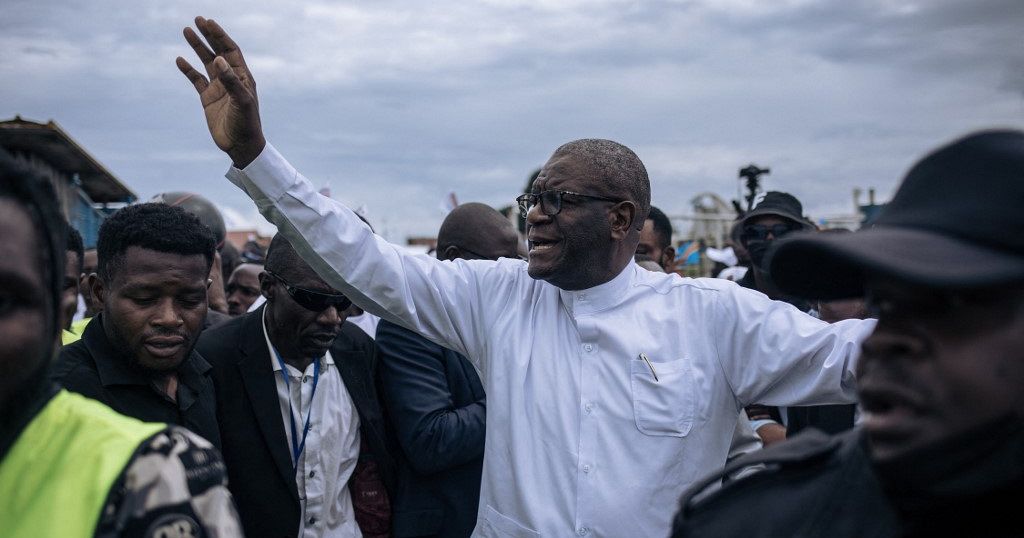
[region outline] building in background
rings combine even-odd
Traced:
[[[82,235],[86,248],[95,247],[99,227],[105,217],[117,209],[136,200],[138,196],[86,151],[52,120],[44,124],[26,120],[18,116],[13,119],[0,122],[0,148],[48,179],[52,182],[60,199],[65,217]]]

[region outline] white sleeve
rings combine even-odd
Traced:
[[[722,287],[719,294],[715,336],[722,368],[740,404],[746,406],[754,403],[775,406],[814,405],[851,403],[856,401],[854,368],[860,352],[861,343],[874,329],[877,320],[847,320],[832,324],[817,319],[782,301],[774,301],[759,292],[732,285]]]
[[[477,360],[485,355],[479,351],[490,324],[487,308],[481,300],[482,296],[491,298],[511,288],[507,285],[514,276],[515,265],[488,261],[467,261],[443,262],[425,255],[413,255],[375,235],[352,211],[339,202],[319,194],[310,182],[289,164],[269,143],[259,157],[242,170],[232,167],[226,176],[253,199],[261,213],[287,237],[298,253],[328,284],[345,294],[364,310],[414,331],[437,343]]]

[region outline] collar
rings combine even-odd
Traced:
[[[103,314],[99,312],[86,327],[82,338],[96,366],[98,375],[103,386],[122,385],[134,385],[151,386],[151,380],[142,373],[129,366],[129,359],[126,353],[112,344],[105,334]],[[193,349],[188,356],[178,367],[179,382],[198,392],[201,380],[213,367]]]
[[[620,303],[624,300],[626,292],[632,285],[636,271],[641,268],[634,262],[630,262],[616,277],[609,281],[587,289],[570,291],[559,289],[559,293],[562,301],[572,315],[576,316],[596,313],[613,307]]]
[[[275,374],[281,370],[281,364],[277,359],[277,352],[270,340],[269,333],[267,326],[266,313],[267,309],[264,307],[261,315],[262,319],[261,325],[268,351],[269,359],[271,363],[272,370]],[[335,364],[332,356],[329,349],[321,359],[321,368],[326,371],[331,366]],[[288,365],[293,371],[298,372],[298,370]],[[299,376],[303,373],[299,371]]]

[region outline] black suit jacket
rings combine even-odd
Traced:
[[[297,536],[300,515],[299,497],[277,394],[275,377],[262,326],[263,307],[204,332],[197,347],[213,366],[213,378],[218,398],[217,413],[221,431],[222,451],[229,478],[229,488],[235,500],[246,536],[269,537]],[[371,462],[386,486],[391,486],[393,467],[387,454],[382,418],[373,381],[373,344],[371,339],[356,326],[346,322],[331,350],[338,371],[359,415],[362,447],[354,480],[361,475],[360,466]],[[360,498],[353,489],[353,500],[359,521]]]
[[[383,319],[377,327],[378,370],[381,396],[385,404],[392,450],[397,466],[397,485],[392,499],[394,538],[416,537],[463,538],[470,536],[476,524],[485,437],[485,394],[479,377],[468,359],[456,352],[431,342],[419,335]]]

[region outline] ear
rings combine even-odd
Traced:
[[[93,298],[100,310],[104,309],[106,298],[107,286],[97,273],[91,273],[86,277],[88,280],[88,286]]]
[[[264,272],[261,272],[258,276],[261,293],[265,299],[269,300],[272,298],[276,288],[273,285],[274,279]]]
[[[671,245],[664,248],[662,252],[663,263],[662,266],[665,267],[670,267],[674,263],[676,254],[676,249]]]
[[[445,261],[449,261],[457,259],[461,257],[461,251],[458,247],[453,245],[449,245],[439,252],[438,259]]]
[[[639,233],[639,231],[634,229],[634,222],[637,212],[637,207],[632,201],[625,201],[615,204],[609,212],[609,222],[611,230],[612,239],[619,240],[624,240],[626,236],[633,232]]]

